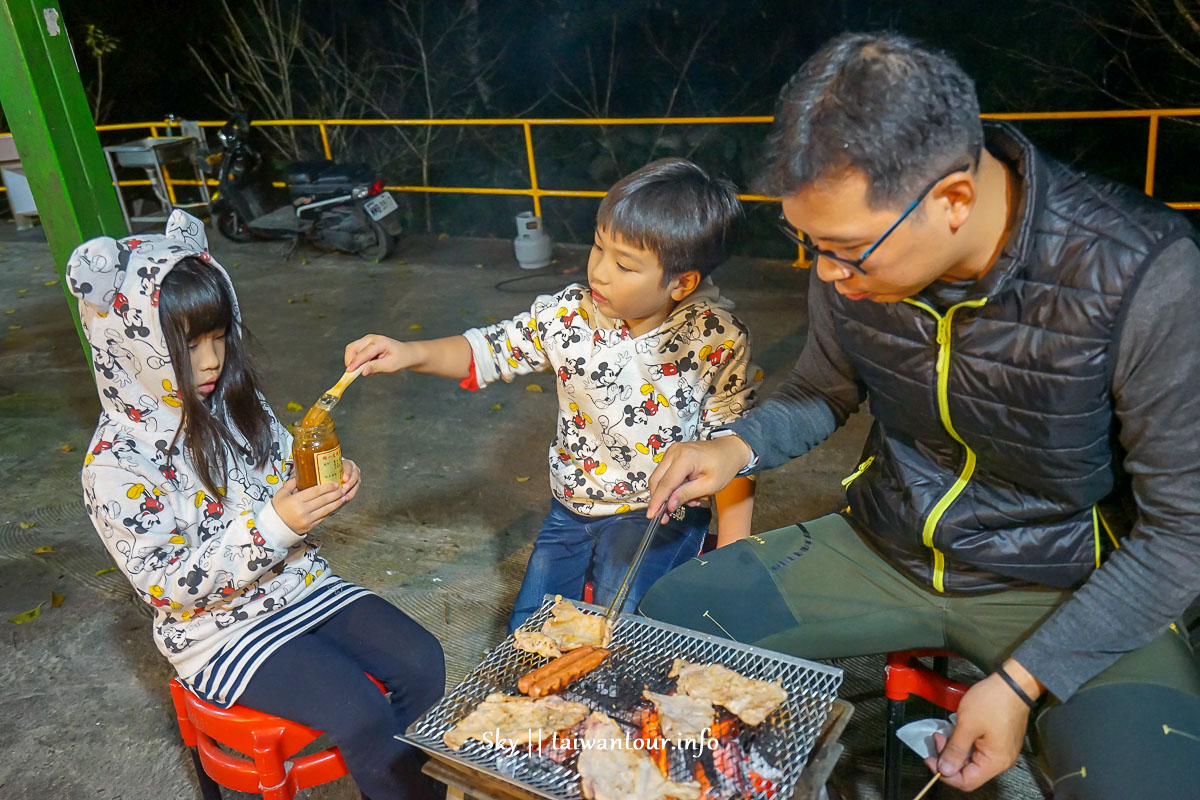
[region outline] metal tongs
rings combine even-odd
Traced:
[[[665,509],[665,503],[663,504],[648,525],[632,561],[628,568],[612,602],[605,614],[605,623],[611,628],[615,619],[627,597],[634,578],[639,570],[650,544],[658,529]]]

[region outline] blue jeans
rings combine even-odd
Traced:
[[[590,579],[593,585],[593,602],[607,606],[613,600],[649,522],[644,509],[603,517],[589,517],[576,514],[552,497],[549,512],[538,534],[509,622],[510,633],[542,605],[544,594],[560,595],[572,599],[581,599],[585,582]],[[709,509],[688,507],[682,521],[673,519],[659,527],[622,607],[623,612],[632,612],[651,585],[673,568],[689,560],[700,552],[711,518]]]

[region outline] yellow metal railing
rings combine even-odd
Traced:
[[[736,117],[556,118],[518,119],[317,119],[255,120],[252,125],[262,127],[300,126],[318,128],[325,158],[334,158],[327,129],[337,126],[497,126],[520,127],[523,134],[530,186],[508,188],[414,185],[389,185],[384,188],[393,191],[419,193],[483,194],[529,196],[533,199],[534,213],[541,216],[542,197],[603,197],[605,190],[575,190],[543,188],[539,182],[533,143],[534,127],[711,124],[768,124],[774,120],[772,116],[744,116]],[[1200,117],[1200,108],[1137,110],[993,113],[983,114],[983,118],[1019,121],[1127,119],[1147,119],[1148,127],[1144,187],[1145,194],[1153,196],[1159,144],[1159,121],[1164,118]],[[147,130],[153,138],[164,132],[168,135],[177,122],[165,120],[160,122],[143,122],[97,125],[96,130],[101,133],[131,130]],[[1200,201],[1173,201],[1166,204],[1182,210],[1200,210]],[[779,198],[753,194],[740,194],[742,201],[769,202]],[[149,180],[119,180],[119,186],[150,186]],[[196,181],[169,179],[167,187],[197,185]],[[222,127],[224,121],[200,121],[200,127]],[[207,179],[208,185],[217,185],[215,180]]]

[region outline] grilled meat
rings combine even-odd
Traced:
[[[589,645],[600,648],[607,646],[611,638],[611,629],[603,616],[583,613],[571,603],[557,596],[555,605],[551,608],[552,618],[543,624],[541,632],[554,640],[561,651],[568,651],[584,645]]]
[[[458,750],[471,738],[499,746],[522,745],[532,746],[551,737],[556,732],[570,728],[586,718],[590,711],[586,705],[561,699],[554,696],[539,699],[495,693],[490,695],[453,728],[442,737],[445,744],[453,750]]]
[[[556,642],[551,637],[539,632],[517,629],[514,633],[514,648],[543,656],[547,658],[556,658],[563,655]]]
[[[746,723],[753,726],[760,724],[787,699],[788,695],[780,680],[772,683],[746,677],[719,664],[704,666],[693,664],[682,659],[676,659],[668,677],[678,677],[677,693],[709,701],[714,705],[723,706]]]
[[[643,696],[654,703],[658,710],[660,724],[664,737],[677,745],[693,745],[702,744],[714,719],[715,713],[712,703],[705,699],[692,697],[682,693],[671,695],[663,695],[645,689]]]
[[[586,720],[583,731],[584,738],[577,764],[582,796],[588,800],[662,800],[669,797],[678,800],[699,800],[701,785],[695,782],[678,783],[665,778],[648,753],[631,745],[624,732],[611,718],[600,712],[594,712]]]

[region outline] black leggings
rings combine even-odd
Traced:
[[[435,786],[419,772],[423,761],[418,750],[393,738],[440,698],[444,692],[445,672],[442,648],[434,636],[382,598],[371,595],[355,601],[312,630],[279,647],[256,671],[237,703],[321,730],[339,747],[350,772],[363,794],[374,800],[434,797]],[[391,692],[391,703],[363,673],[368,671]]]

